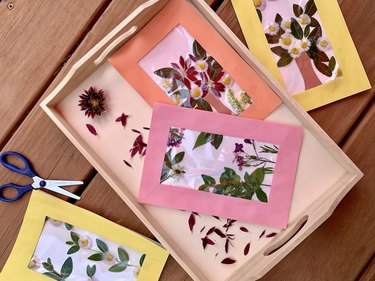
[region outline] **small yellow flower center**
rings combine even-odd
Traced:
[[[255,7],[260,7],[262,4],[262,0],[254,0],[254,3]]]
[[[195,88],[191,90],[191,93],[192,97],[196,98],[200,97],[201,93],[201,92],[199,88]]]
[[[84,239],[80,241],[82,247],[87,247],[89,243],[88,239]]]
[[[273,32],[276,31],[276,26],[274,25],[270,25],[269,27],[269,31]]]
[[[227,86],[231,84],[232,82],[232,78],[230,76],[226,76],[225,78],[224,76],[223,83],[223,84]]]
[[[178,96],[174,96],[172,99],[173,101],[176,105],[180,104],[181,100]]]
[[[209,87],[213,88],[214,86],[214,82],[211,80],[210,79],[207,83]]]
[[[337,77],[341,77],[343,74],[342,69],[340,68],[337,69],[337,75],[336,73]]]
[[[327,40],[324,40],[320,41],[320,46],[325,48],[326,47],[328,46],[328,41]]]
[[[292,28],[291,27],[291,21],[286,21],[285,23],[285,27],[288,29]]]
[[[306,25],[308,23],[308,19],[306,17],[302,17],[301,19],[301,23],[304,25]]]
[[[93,108],[94,106],[94,108],[99,106],[99,101],[96,99],[91,99],[90,98],[89,103]]]
[[[206,63],[203,61],[199,62],[197,62],[196,65],[199,70],[204,70],[206,67]]]
[[[309,43],[305,41],[301,42],[301,47],[304,48],[308,48],[309,47]]]
[[[162,86],[165,88],[171,88],[172,86],[171,82],[167,79],[163,79]]]
[[[114,260],[114,256],[112,254],[108,254],[105,256],[105,260],[109,262],[112,262]]]
[[[293,40],[289,37],[286,37],[282,38],[282,43],[287,46],[291,45],[292,41]]]
[[[298,55],[299,53],[299,49],[295,47],[291,49],[291,53],[295,55]]]

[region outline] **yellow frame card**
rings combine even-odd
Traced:
[[[336,59],[340,66],[343,76],[331,81],[310,88],[304,91],[296,93],[293,96],[302,107],[308,111],[347,97],[371,88],[371,86],[353,42],[338,4],[336,0],[314,0],[318,12],[318,16],[331,45]],[[250,50],[278,81],[283,85],[285,84],[273,53],[270,48],[271,48],[266,38],[264,28],[259,18],[260,9],[256,9],[254,3],[261,8],[262,2],[268,2],[262,4],[267,4],[275,5],[279,1],[260,0],[256,1],[250,0],[231,0],[247,43]],[[298,0],[296,5],[306,0]]]
[[[53,279],[33,270],[28,268],[29,262],[32,257],[44,226],[46,217],[53,218],[60,221],[65,222],[110,240],[116,243],[133,249],[146,255],[142,266],[136,281],[145,281],[158,280],[168,257],[168,252],[157,243],[128,229],[114,223],[91,212],[71,204],[40,191],[33,191],[31,197],[24,219],[21,229],[11,254],[0,276],[0,281],[15,281],[24,280],[47,281]]]

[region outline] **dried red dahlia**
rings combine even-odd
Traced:
[[[85,90],[85,94],[80,95],[79,98],[80,98],[79,105],[80,106],[82,111],[85,111],[85,115],[93,118],[96,116],[101,116],[104,111],[105,113],[105,99],[103,90],[96,91],[96,89],[92,87],[91,87],[87,90]]]

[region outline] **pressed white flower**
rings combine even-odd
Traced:
[[[292,58],[297,58],[301,55],[302,51],[301,48],[297,47],[299,46],[295,46],[291,48],[288,51],[288,52]]]
[[[199,72],[205,72],[207,70],[208,66],[207,62],[204,60],[197,60],[195,63],[195,69]]]
[[[163,80],[162,78],[161,85],[162,86],[164,90],[169,91],[172,89],[173,83],[172,79],[164,78]]]
[[[289,33],[285,33],[282,35],[281,36],[279,40],[279,44],[285,49],[289,49],[291,45],[292,46],[294,39],[294,37]]]
[[[222,83],[227,87],[231,87],[232,86],[234,82],[230,75],[225,75],[222,79]]]
[[[185,168],[183,166],[179,165],[175,166],[177,167],[173,167],[173,169],[171,170],[172,176],[171,174],[172,178],[177,179],[183,178],[185,173]]]
[[[302,26],[305,26],[311,23],[311,19],[309,15],[305,14],[303,14],[299,16],[299,21]]]
[[[257,9],[261,11],[263,11],[266,7],[266,0],[253,0],[254,4],[256,8]]]
[[[199,87],[195,87],[191,89],[190,92],[191,97],[196,100],[200,99],[203,96],[203,92],[201,88]]]
[[[282,21],[280,25],[282,29],[286,32],[291,32],[291,18],[286,19],[282,20]]]
[[[112,253],[108,252],[106,254],[105,252],[104,262],[109,265],[111,265],[115,263],[116,262],[116,258],[115,257]]]
[[[28,268],[31,269],[36,269],[40,267],[41,265],[41,263],[39,259],[35,256],[33,256],[30,261],[28,265]]]
[[[78,243],[80,247],[85,248],[90,248],[92,244],[91,239],[86,236],[80,236]]]
[[[275,21],[274,23],[270,23],[267,25],[266,32],[267,33],[270,35],[275,35],[279,32],[280,28],[278,24]]]
[[[326,51],[332,48],[331,47],[329,40],[327,39],[329,38],[322,37],[320,37],[317,41],[317,48],[321,51]]]
[[[300,47],[304,52],[308,51],[311,45],[311,43],[308,39],[304,38],[305,39],[300,40]]]

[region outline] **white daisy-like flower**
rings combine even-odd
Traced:
[[[222,79],[222,83],[227,87],[231,87],[233,85],[234,81],[230,75],[225,75]]]
[[[183,166],[179,165],[175,166],[177,167],[173,167],[173,169],[171,170],[172,176],[171,174],[172,178],[177,179],[183,178],[185,173],[185,168]]]
[[[207,71],[208,67],[208,65],[206,61],[204,60],[197,60],[195,63],[195,67],[196,71],[200,72],[204,72]]]
[[[288,52],[292,58],[297,58],[301,55],[302,51],[300,47],[296,46],[291,47],[288,51]]]
[[[115,257],[111,252],[107,252],[106,254],[105,252],[104,261],[105,263],[109,265],[111,265],[115,263],[116,262],[116,258]]]
[[[282,20],[281,24],[280,25],[282,29],[286,32],[290,33],[291,31],[291,18],[286,19]]]
[[[305,26],[311,23],[311,19],[309,15],[305,14],[303,14],[299,16],[299,21],[302,26]]]
[[[172,79],[165,78],[161,80],[161,84],[162,88],[166,91],[170,91],[172,89],[173,83]]]
[[[266,33],[268,33],[270,35],[275,35],[279,32],[280,28],[278,24],[279,23],[273,22],[275,23],[271,23],[267,24]]]
[[[35,256],[33,256],[30,261],[28,265],[28,268],[31,269],[38,269],[41,265],[41,261]]]
[[[317,41],[316,46],[317,44],[317,48],[321,51],[326,51],[331,49],[331,46],[329,41],[328,38],[322,37],[320,37]]]
[[[286,33],[282,34],[279,40],[279,44],[285,49],[288,49],[293,45],[294,41],[294,37],[289,33]]]
[[[266,7],[266,0],[253,0],[256,10],[257,9],[261,11],[263,11]]]
[[[203,96],[203,92],[201,88],[199,87],[195,87],[191,89],[190,92],[191,97],[196,100],[200,99]]]
[[[304,38],[305,39],[300,40],[300,47],[304,52],[308,51],[311,45],[311,43],[308,39]]]
[[[85,248],[86,248],[86,249],[91,247],[92,243],[90,238],[86,236],[80,236],[78,243],[80,247]]]

